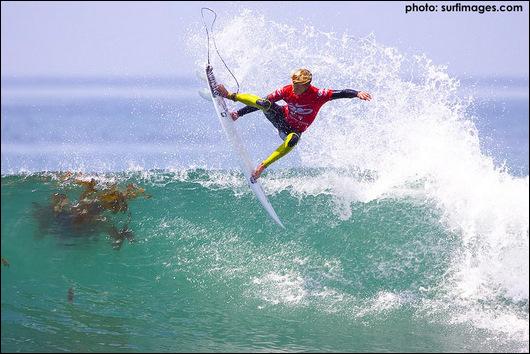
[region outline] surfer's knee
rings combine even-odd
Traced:
[[[286,141],[288,147],[294,147],[298,142],[300,138],[300,135],[296,133],[293,132],[293,133],[288,134],[285,140],[285,143]]]
[[[262,110],[267,111],[271,108],[272,104],[268,99],[258,99],[257,101],[256,99],[256,104],[260,107],[261,107]]]

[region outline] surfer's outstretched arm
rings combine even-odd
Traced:
[[[357,97],[363,100],[370,100],[371,96],[368,92],[352,90],[353,89],[346,89],[342,90],[332,90],[331,100],[343,98],[353,98]]]

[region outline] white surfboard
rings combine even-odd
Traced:
[[[206,68],[206,76],[211,98],[222,127],[233,149],[238,155],[240,164],[248,184],[258,199],[269,215],[280,227],[285,228],[268,200],[258,179],[254,184],[250,179],[254,167],[249,155],[240,138],[235,127],[235,123],[230,116],[226,103],[223,97],[217,95],[215,90],[217,84],[212,68],[209,64]]]

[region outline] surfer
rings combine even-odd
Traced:
[[[367,101],[371,100],[371,96],[368,92],[349,89],[340,90],[320,89],[312,85],[312,73],[306,69],[298,69],[292,73],[291,78],[292,83],[276,90],[264,98],[249,93],[231,93],[222,85],[218,85],[216,89],[219,96],[243,103],[247,106],[231,113],[233,121],[244,115],[258,110],[262,110],[267,119],[274,125],[283,141],[281,145],[256,167],[252,174],[251,181],[255,182],[266,168],[292,150],[300,139],[302,134],[312,123],[321,107],[328,101],[341,98],[359,98]],[[280,106],[276,102],[282,99],[287,105]]]

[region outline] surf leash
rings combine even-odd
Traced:
[[[234,79],[236,83],[237,87],[236,93],[238,93],[240,86],[238,81],[236,77],[232,72],[220,54],[216,44],[215,39],[213,33],[213,27],[215,23],[217,16],[214,10],[206,7],[202,7],[201,10],[201,14],[204,27],[206,31],[207,37],[207,56],[208,66],[210,66],[210,33],[211,31],[211,36],[214,47],[218,55],[225,67]],[[205,9],[213,13],[214,17],[210,27],[210,31],[209,31],[205,21],[204,14]]]

